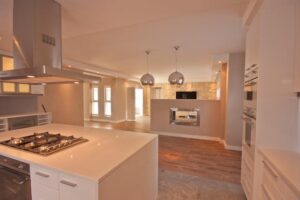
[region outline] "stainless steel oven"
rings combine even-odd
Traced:
[[[255,138],[256,120],[256,112],[255,108],[247,107],[245,107],[243,115],[243,142],[249,146],[250,148],[254,143],[255,145]]]
[[[29,164],[19,161],[6,157],[0,155],[0,200],[31,200],[31,187]]]
[[[256,65],[254,65],[252,66],[246,70],[245,76],[244,89],[244,104],[246,107],[250,107],[254,108],[256,107],[257,91],[258,72],[258,69]]]

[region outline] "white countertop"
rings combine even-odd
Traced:
[[[19,137],[32,134],[35,132],[43,132],[48,131],[51,133],[60,133],[63,135],[73,135],[76,137],[83,137],[89,140],[88,142],[77,145],[48,156],[43,156],[28,152],[0,145],[0,154],[26,162],[30,164],[35,164],[61,172],[82,177],[87,178],[93,181],[99,181],[135,153],[141,149],[147,144],[157,138],[156,134],[142,133],[128,132],[116,130],[111,130],[91,128],[76,126],[57,124],[50,124],[41,126],[22,129],[0,133],[0,141],[6,140],[12,137]]]
[[[34,116],[46,114],[50,114],[49,113],[41,112],[36,112],[32,113],[24,113],[20,114],[6,115],[0,115],[0,119],[14,118],[21,117],[30,116]]]
[[[299,195],[300,195],[300,153],[296,152],[280,150],[268,149],[262,149],[264,150],[260,150],[261,154],[267,159],[272,166],[272,167],[276,169],[281,176],[291,188],[295,192]]]

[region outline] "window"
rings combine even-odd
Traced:
[[[92,98],[91,107],[91,112],[92,116],[98,116],[99,114],[99,105],[98,98],[99,100],[98,95],[98,87],[96,86],[92,86],[91,93],[91,100]]]
[[[18,86],[19,88],[19,92],[22,93],[30,93],[30,85],[28,84],[19,84]]]
[[[111,117],[110,116],[112,115],[111,102],[111,87],[105,87],[104,92],[104,112],[105,116]]]
[[[8,93],[12,93],[16,92],[16,87],[15,83],[13,83],[3,82],[2,85],[2,91]]]
[[[13,70],[14,66],[13,58],[5,56],[3,56],[2,59],[2,68],[3,68],[2,70],[4,71]]]

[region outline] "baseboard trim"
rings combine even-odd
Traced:
[[[105,122],[114,123],[118,123],[126,121],[125,119],[119,120],[114,120],[100,119],[92,119],[94,118],[90,119],[91,123],[92,121],[101,122]]]
[[[152,133],[160,135],[175,137],[187,138],[192,139],[198,139],[203,140],[214,141],[221,142],[222,141],[221,138],[208,136],[195,135],[189,134],[176,133],[166,132],[154,131],[149,132]]]
[[[240,146],[236,146],[228,145],[224,139],[223,142],[223,143],[226,150],[237,151],[242,151],[242,147]]]
[[[236,151],[242,151],[242,147],[238,146],[236,146],[228,145],[225,140],[222,139],[218,137],[205,136],[197,135],[188,134],[176,133],[166,132],[154,131],[150,131],[150,133],[152,133],[160,135],[175,137],[187,138],[192,139],[197,139],[201,140],[214,141],[219,142],[225,146],[223,147],[227,150]]]

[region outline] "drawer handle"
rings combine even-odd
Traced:
[[[266,195],[269,200],[273,200],[272,196],[269,191],[265,186],[265,185],[262,184],[261,187],[262,185],[262,189],[263,191]]]
[[[35,174],[44,178],[49,178],[50,176],[50,175],[40,172],[36,172]]]
[[[77,185],[78,184],[74,183],[64,180],[61,180],[60,183],[71,187],[76,187]]]
[[[269,166],[269,164],[265,161],[263,161],[264,166],[266,166],[271,173],[275,178],[278,178],[279,176],[273,168]]]

